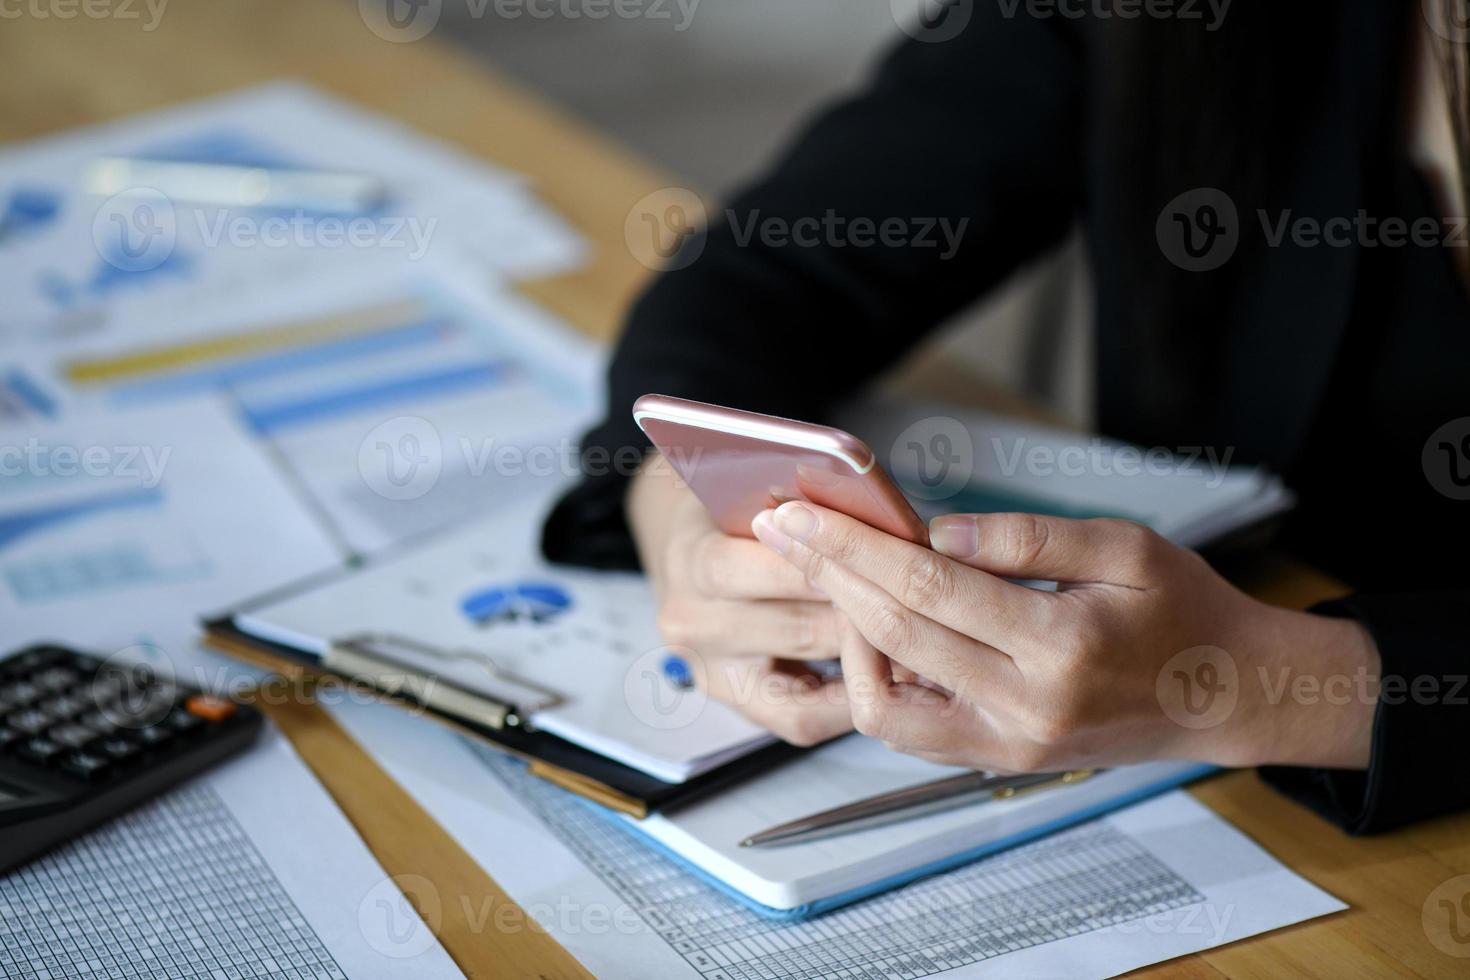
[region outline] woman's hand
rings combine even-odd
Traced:
[[[940,518],[930,527],[935,551],[925,550],[814,504],[788,503],[755,519],[756,536],[826,593],[844,617],[841,655],[855,727],[906,752],[944,763],[1007,771],[1044,771],[1182,757],[1232,766],[1280,763],[1362,769],[1367,762],[1375,696],[1301,698],[1295,683],[1303,674],[1318,679],[1378,676],[1378,653],[1359,624],[1268,607],[1237,591],[1196,555],[1133,523],[1108,520],[1079,521],[1018,514],[962,515]],[[1026,588],[1005,578],[1059,581],[1057,592]]]
[[[803,664],[838,657],[838,617],[827,598],[809,585],[800,571],[753,540],[728,536],[718,528],[696,496],[659,455],[652,457],[635,478],[628,499],[629,521],[658,604],[658,625],[665,642],[685,652],[700,686],[789,742],[809,746],[851,730],[851,718],[841,679],[829,680]]]

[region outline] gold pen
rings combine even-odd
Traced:
[[[983,800],[1004,800],[1058,786],[1074,784],[1104,770],[1070,770],[1072,771],[1003,776],[983,772],[965,773],[873,796],[772,827],[743,840],[741,847],[751,847],[804,842],[871,828],[948,810]]]

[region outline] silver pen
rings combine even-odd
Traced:
[[[858,831],[949,810],[985,799],[1005,799],[1030,791],[1079,782],[1102,770],[1070,770],[1072,771],[1003,776],[983,772],[965,773],[881,794],[817,813],[767,829],[742,840],[741,847],[750,847],[802,842]]]

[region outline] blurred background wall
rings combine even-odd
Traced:
[[[862,83],[884,51],[906,39],[899,24],[916,16],[922,0],[681,0],[667,0],[657,8],[645,0],[640,9],[667,11],[667,17],[589,17],[579,0],[531,0],[525,5],[445,1],[438,33],[570,111],[694,188],[720,196],[759,173],[814,111]],[[903,372],[909,380],[939,363],[1018,388],[1078,425],[1090,422],[1090,353],[1084,324],[1089,317],[1080,251],[1074,242],[1020,275],[1004,290],[961,316]]]

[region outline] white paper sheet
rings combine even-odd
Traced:
[[[282,737],[267,731],[262,742],[242,756],[0,878],[0,975],[105,979],[120,976],[295,976],[360,980],[412,972],[413,977],[434,978],[463,976],[429,929]]]
[[[230,297],[248,298],[253,289],[282,289],[345,269],[366,282],[390,270],[439,261],[471,261],[485,273],[508,277],[545,276],[579,266],[586,248],[578,235],[531,194],[527,181],[301,83],[278,82],[35,141],[0,152],[0,214],[18,213],[0,237],[0,287],[8,298],[0,319],[0,336],[40,340],[112,329],[114,317],[152,309],[175,316],[202,315]],[[103,156],[364,174],[379,179],[388,192],[382,205],[362,214],[320,215],[299,209],[267,211],[242,207],[223,209],[170,198],[147,187],[107,196],[88,191],[90,171]]]
[[[341,558],[294,491],[247,436],[228,405],[208,393],[164,407],[123,411],[82,411],[58,422],[17,422],[0,430],[0,617],[6,623],[6,648],[28,640],[52,638],[91,647],[107,656],[154,630],[189,629],[201,613],[217,610],[247,591],[273,588],[286,581],[335,566]]]
[[[534,918],[596,975],[680,977],[733,980],[763,968],[791,978],[952,976],[1105,977],[1340,910],[1344,905],[1284,867],[1189,795],[1178,791],[1013,851],[803,923],[783,924],[761,918],[648,848],[631,830],[549,785],[523,778],[438,726],[386,705],[346,705],[333,712],[355,736]]]

